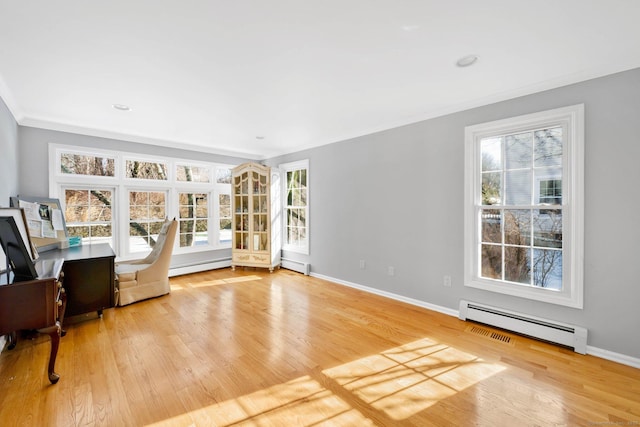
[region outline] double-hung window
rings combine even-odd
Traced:
[[[87,153],[76,148],[68,150],[60,149],[55,151],[56,155],[51,170],[54,178],[50,180],[58,198],[62,199],[65,207],[65,216],[68,235],[74,237],[80,237],[85,244],[90,243],[107,242],[114,246],[114,201],[115,187],[113,181],[116,174],[116,156],[109,153],[92,151]],[[55,185],[56,181],[62,183],[58,189]]]
[[[584,119],[583,106],[579,105],[467,127],[465,131],[465,285],[481,289],[552,303],[581,308],[583,299],[582,280],[583,232],[583,138]]]
[[[309,163],[307,159],[302,161],[295,162],[279,165],[284,175],[284,195],[283,199],[284,207],[284,236],[283,249],[308,254],[309,252]]]

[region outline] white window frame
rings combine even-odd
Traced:
[[[465,195],[464,210],[465,214],[464,233],[465,250],[464,255],[464,284],[469,287],[555,304],[582,309],[583,305],[584,203],[584,104],[576,105],[465,127]],[[563,289],[558,291],[480,277],[480,232],[481,222],[479,212],[481,201],[481,162],[480,139],[534,129],[533,128],[563,126],[564,132],[562,193],[563,227]]]
[[[283,216],[282,223],[282,249],[293,252],[309,255],[310,227],[310,175],[309,162],[308,158],[303,160],[281,164],[279,166],[282,178],[282,212]],[[306,221],[306,239],[305,244],[301,246],[288,244],[287,223],[287,172],[301,169],[306,169],[307,185]]]
[[[124,201],[123,205],[126,206],[126,211],[121,211],[119,218],[126,214],[126,222],[123,222],[127,227],[121,227],[121,232],[122,244],[124,252],[127,256],[138,257],[143,256],[150,252],[151,248],[147,250],[135,251],[130,250],[131,237],[130,232],[130,223],[131,221],[129,216],[130,202],[129,192],[153,193],[164,193],[165,197],[165,213],[167,217],[172,218],[169,214],[171,207],[170,203],[172,199],[170,192],[166,185],[164,186],[129,186],[124,188],[123,195]],[[150,222],[159,222],[164,220],[159,218],[159,219]],[[174,250],[180,247],[174,243]],[[154,180],[142,180],[148,183]],[[178,238],[177,234],[175,240],[179,239]],[[166,181],[162,181],[161,182],[166,183]]]
[[[75,184],[68,183],[60,185],[60,192],[61,196],[59,199],[62,205],[66,203],[66,199],[65,194],[66,190],[83,190],[90,191],[96,189],[108,190],[112,192],[111,209],[111,219],[110,223],[112,233],[111,240],[113,246],[117,239],[117,231],[115,218],[117,213],[117,207],[119,204],[116,199],[116,188],[111,185],[98,186],[97,184],[90,185],[82,184]],[[84,224],[90,226],[95,225],[93,222],[89,221]],[[68,227],[71,224],[67,221],[65,221]],[[66,207],[67,206],[63,206],[63,212]]]
[[[178,192],[207,193],[209,200],[209,233],[207,245],[180,248],[177,237],[174,246],[174,254],[198,252],[231,248],[231,242],[219,243],[219,207],[218,198],[219,194],[231,194],[231,184],[217,183],[216,176],[217,168],[232,169],[234,165],[159,156],[49,143],[49,196],[60,199],[64,211],[64,188],[112,188],[114,192],[112,196],[112,231],[115,251],[121,259],[136,258],[142,256],[142,252],[130,253],[128,248],[129,220],[129,206],[128,195],[129,191],[165,191],[167,195],[167,218],[178,218]],[[113,158],[115,162],[113,177],[66,174],[60,173],[60,158],[62,153]],[[129,178],[125,177],[127,160],[135,160],[149,162],[161,162],[167,165],[167,180]],[[177,181],[176,176],[176,165],[189,165],[210,168],[210,182],[206,183]]]

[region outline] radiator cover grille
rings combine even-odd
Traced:
[[[459,318],[463,320],[471,320],[490,325],[543,340],[560,344],[571,347],[577,352],[582,354],[586,354],[587,330],[581,327],[562,323],[510,311],[477,303],[461,300],[459,314]]]

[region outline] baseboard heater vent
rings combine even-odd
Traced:
[[[169,277],[173,277],[181,275],[212,270],[231,266],[231,258],[227,257],[209,261],[210,262],[199,262],[188,264],[183,264],[178,266],[174,266],[170,267],[169,273]]]
[[[505,310],[493,307],[462,300],[460,302],[459,316],[460,320],[470,320],[540,339],[574,348],[575,353],[586,354],[587,336],[587,328],[565,324]]]
[[[299,272],[309,276],[310,272],[310,265],[309,263],[283,258],[281,258],[281,267],[287,269]]]

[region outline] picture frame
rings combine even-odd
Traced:
[[[5,217],[11,217],[13,218],[24,245],[27,249],[29,255],[32,261],[35,261],[38,257],[38,252],[31,240],[29,232],[26,224],[27,222],[24,210],[20,208],[12,207],[8,208],[0,207],[0,218]]]
[[[13,281],[17,282],[37,279],[38,275],[33,258],[32,259],[31,243],[28,239],[27,233],[27,241],[25,246],[24,234],[20,230],[26,228],[22,215],[16,216],[0,216],[0,244],[6,260],[8,277],[7,282],[11,282],[9,273],[13,275]]]

